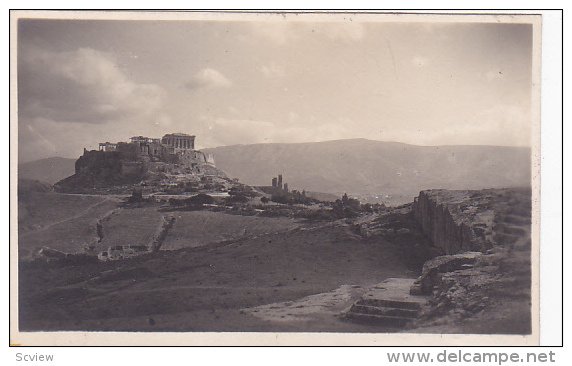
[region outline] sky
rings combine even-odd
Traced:
[[[77,158],[85,148],[97,149],[99,142],[125,141],[136,135],[159,137],[167,133],[180,132],[195,135],[197,148],[239,144],[283,142],[307,142],[354,138],[401,142],[419,145],[485,145],[530,146],[531,122],[532,26],[528,24],[362,21],[338,18],[319,22],[294,20],[291,15],[273,17],[271,21],[207,20],[166,21],[20,19],[18,23],[18,112],[19,162],[54,156]]]

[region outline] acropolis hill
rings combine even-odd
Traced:
[[[141,136],[130,137],[130,142],[121,142],[113,143],[109,142],[99,143],[99,150],[84,150],[83,155],[75,162],[75,174],[59,182],[55,186],[56,190],[63,192],[82,192],[105,189],[127,188],[135,184],[165,188],[181,186],[183,182],[187,184],[194,182],[216,179],[227,179],[225,173],[215,167],[214,158],[211,154],[207,154],[195,149],[195,136],[182,133],[169,133],[160,138],[152,138]]]

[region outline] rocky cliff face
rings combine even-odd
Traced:
[[[421,191],[413,206],[414,217],[420,224],[424,233],[428,236],[434,246],[444,250],[447,255],[469,251],[485,251],[499,245],[507,248],[515,244],[526,247],[530,245],[530,232],[531,192],[529,188],[469,190],[433,190]]]
[[[438,190],[422,191],[415,201],[413,208],[414,216],[433,245],[444,250],[448,254],[425,262],[422,274],[411,288],[411,293],[433,295],[416,326],[430,332],[497,333],[529,334],[531,330],[531,236],[531,190],[526,188],[516,189],[491,189],[476,191],[454,191]]]
[[[227,178],[225,173],[213,165],[213,158],[200,151],[194,150],[182,150],[174,154],[165,154],[161,156],[151,156],[145,153],[139,153],[138,147],[133,144],[123,144],[121,150],[113,151],[86,151],[75,163],[75,174],[58,182],[54,185],[55,191],[69,193],[94,193],[98,190],[120,190],[126,192],[132,190],[128,186],[144,182],[145,185],[154,186],[158,189],[161,184],[172,185],[177,185],[183,181],[197,181],[203,177],[215,177],[223,179]]]
[[[415,199],[413,211],[416,219],[422,227],[423,231],[430,239],[435,246],[443,250],[447,254],[453,254],[466,251],[480,251],[488,249],[492,246],[491,239],[494,212],[491,208],[490,201],[494,195],[484,195],[480,194],[487,191],[460,191],[438,190],[420,191],[419,196]]]
[[[125,154],[118,152],[87,151],[75,162],[75,174],[56,183],[54,187],[57,192],[78,193],[87,188],[104,187],[126,184],[132,184],[138,182],[142,179],[144,172],[144,162],[126,159]]]

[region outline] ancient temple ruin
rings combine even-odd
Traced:
[[[170,134],[165,134],[161,140],[161,143],[166,146],[170,147],[174,149],[189,149],[193,150],[194,146],[195,136],[182,133],[174,133]]]
[[[184,179],[198,179],[202,176],[224,176],[224,173],[217,169],[212,155],[195,149],[195,136],[183,133],[169,133],[160,138],[141,136],[132,136],[128,142],[105,142],[99,143],[99,150],[90,150],[84,149],[84,154],[75,162],[75,175],[58,183],[62,191],[69,191],[76,188],[114,186],[124,184],[129,184],[149,180],[175,180],[170,177],[187,177]]]
[[[289,192],[288,183],[283,182],[283,178],[282,174],[278,174],[278,176],[272,178],[272,187],[271,185],[272,190],[277,192],[280,191]]]
[[[136,155],[140,158],[148,158],[152,161],[160,161],[171,162],[179,160],[184,160],[192,164],[197,164],[202,163],[214,166],[214,157],[210,154],[205,154],[195,149],[195,136],[183,133],[171,133],[165,135],[161,138],[157,138],[141,136],[134,136],[130,138],[130,142],[116,142],[118,143],[105,142],[99,143],[99,148],[98,152],[120,152],[134,159]],[[84,154],[90,152],[85,149]]]

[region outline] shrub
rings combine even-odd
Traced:
[[[234,196],[238,196],[255,197],[259,195],[254,191],[253,191],[251,187],[247,186],[234,186],[236,187],[232,187],[229,191],[229,195]]]
[[[236,195],[232,195],[226,198],[226,202],[229,203],[245,203],[249,201],[249,199],[247,196],[239,194],[234,194]]]
[[[272,195],[270,200],[277,203],[285,204],[289,203],[289,200],[287,195],[285,194],[272,194]]]
[[[211,195],[201,193],[186,200],[186,203],[202,205],[205,204],[212,204],[214,203],[214,199]]]
[[[297,214],[296,217],[304,218],[305,219],[314,221],[333,220],[337,218],[334,213],[333,210],[329,209],[320,209],[316,210],[305,210]]]
[[[184,202],[183,201],[183,200],[173,198],[169,198],[168,203],[169,201],[170,206],[182,206]]]
[[[183,193],[183,189],[182,189],[178,187],[170,187],[165,190],[166,195],[167,194],[172,195],[179,195]]]

